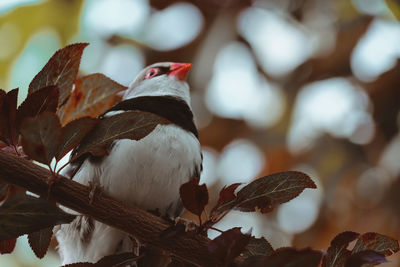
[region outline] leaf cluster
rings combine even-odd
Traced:
[[[257,238],[248,233],[242,233],[240,228],[236,227],[223,232],[208,244],[208,250],[226,266],[254,267],[299,266],[316,267],[322,265],[322,267],[362,267],[373,266],[387,261],[386,257],[399,251],[398,241],[389,237],[376,233],[370,233],[360,234],[352,232],[344,232],[336,236],[332,241],[326,253],[308,248],[298,250],[291,247],[279,248],[275,250],[265,238]],[[205,222],[200,221],[208,201],[208,191],[205,184],[200,185],[197,177],[181,186],[180,193],[182,201],[186,209],[199,217],[200,225],[198,231],[203,232],[209,229],[218,230],[212,226],[221,220],[230,210],[238,210],[244,212],[252,212],[257,211],[263,213],[271,212],[278,205],[287,202],[299,195],[305,188],[317,188],[309,176],[303,173],[294,171],[287,171],[266,176],[255,180],[238,190],[240,183],[236,183],[222,188],[217,203],[212,209]],[[357,240],[351,251],[347,249],[349,242]]]
[[[33,160],[48,166],[52,173],[49,179],[49,193],[52,184],[57,178],[59,171],[72,161],[87,155],[101,156],[108,153],[107,149],[114,140],[124,138],[139,140],[148,134],[160,123],[165,124],[170,122],[160,117],[147,112],[131,111],[100,119],[98,117],[120,100],[119,93],[127,88],[101,74],[94,74],[77,78],[82,53],[88,43],[76,43],[57,51],[38,74],[34,77],[29,86],[27,98],[18,106],[18,88],[6,92],[0,89],[0,148],[4,151],[16,154],[28,160]],[[54,225],[71,222],[75,216],[66,214],[53,203],[49,195],[38,198],[25,195],[27,191],[5,183],[0,183],[0,199],[5,200],[0,209],[0,253],[11,253],[15,246],[16,240],[20,235],[28,234],[29,243],[38,258],[42,258],[46,253],[53,234],[52,230]],[[74,148],[75,152],[65,165],[57,169],[58,162]]]
[[[37,257],[42,258],[47,252],[52,236],[52,228],[58,224],[71,222],[75,217],[59,209],[51,197],[51,186],[57,179],[59,170],[67,165],[57,169],[57,163],[71,151],[74,150],[69,162],[88,156],[102,156],[107,154],[109,146],[117,139],[129,139],[138,140],[149,134],[158,125],[170,122],[154,114],[138,111],[130,111],[103,118],[97,118],[120,100],[119,94],[125,87],[100,74],[77,77],[81,56],[87,44],[79,43],[70,45],[56,52],[44,67],[33,79],[29,86],[28,96],[20,106],[17,105],[18,89],[7,92],[0,90],[0,147],[3,151],[18,155],[24,160],[33,160],[48,166],[51,172],[48,182],[48,194],[37,197],[27,195],[25,189],[0,181],[0,199],[3,203],[0,208],[0,253],[12,253],[19,235],[28,234],[29,243]],[[353,266],[372,266],[386,261],[386,257],[399,250],[398,241],[384,235],[373,233],[360,234],[352,232],[345,232],[335,236],[326,252],[310,249],[282,248],[274,249],[265,238],[256,238],[249,233],[242,233],[241,228],[233,228],[223,232],[213,227],[232,210],[267,213],[272,211],[275,207],[296,197],[307,188],[317,188],[309,176],[300,172],[288,171],[273,174],[257,179],[246,185],[236,183],[225,187],[220,191],[218,201],[208,214],[204,211],[209,201],[209,194],[206,184],[200,185],[198,177],[192,179],[180,187],[180,194],[183,204],[187,210],[198,216],[200,225],[193,233],[201,235],[210,229],[222,232],[216,239],[207,242],[208,253],[224,266],[320,266],[326,267]],[[96,263],[78,263],[66,265],[70,267],[93,266],[124,266],[140,259],[131,252],[107,256]],[[350,250],[348,246],[351,241],[355,241],[354,247]],[[179,230],[173,234],[182,234]]]

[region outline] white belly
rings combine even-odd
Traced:
[[[86,184],[90,181],[98,182],[104,188],[105,192],[118,199],[134,204],[143,209],[150,210],[159,209],[160,212],[165,212],[168,208],[173,209],[170,205],[176,205],[179,198],[179,188],[181,184],[189,180],[196,171],[200,171],[201,160],[200,144],[194,135],[172,124],[157,126],[151,134],[138,141],[124,139],[116,142],[108,156],[100,162],[91,162],[87,159],[73,179],[79,182]]]

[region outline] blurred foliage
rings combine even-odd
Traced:
[[[400,20],[400,1],[396,0],[386,0],[386,2],[388,5],[393,14],[395,15],[398,20]]]
[[[400,20],[400,0],[385,0],[391,12],[376,14],[366,14],[355,8],[355,1],[343,0],[338,1],[328,0],[266,0],[262,1],[218,0],[167,1],[151,0],[152,13],[162,10],[177,2],[187,2],[196,6],[203,13],[204,21],[202,30],[192,42],[174,50],[166,51],[154,50],[141,39],[116,33],[111,36],[102,36],[94,42],[101,42],[110,47],[124,45],[133,47],[143,53],[145,64],[163,61],[192,62],[194,66],[189,82],[195,95],[194,101],[195,111],[208,116],[208,120],[199,132],[202,145],[221,153],[228,144],[239,138],[249,139],[264,153],[267,164],[258,176],[263,176],[271,173],[290,170],[298,166],[309,166],[318,175],[323,193],[322,203],[316,222],[305,232],[294,235],[281,233],[274,236],[283,239],[289,235],[293,245],[300,248],[310,246],[316,249],[326,249],[332,239],[336,234],[345,230],[360,232],[377,232],[400,239],[400,214],[398,193],[400,189],[399,172],[394,172],[381,162],[390,149],[396,151],[390,155],[392,162],[398,162],[399,146],[394,146],[395,141],[400,138],[399,128],[400,120],[400,61],[392,68],[386,71],[371,81],[360,81],[352,71],[351,58],[355,47],[365,35],[375,19],[393,20],[393,16]],[[375,135],[369,143],[361,145],[352,142],[345,138],[339,138],[327,133],[316,139],[311,148],[296,154],[288,149],[287,136],[294,119],[293,114],[296,101],[304,85],[334,77],[343,77],[349,79],[366,93],[373,106],[370,110],[375,126]],[[222,47],[232,41],[237,41],[250,49],[262,77],[281,88],[286,106],[279,121],[267,129],[253,128],[245,120],[219,117],[207,110],[204,98],[207,86],[213,75],[213,66],[217,55]],[[283,13],[302,27],[319,15],[332,25],[332,33],[335,37],[333,47],[310,57],[288,74],[281,77],[274,77],[264,70],[252,46],[240,34],[236,26],[238,15],[244,10],[253,5]],[[0,40],[0,44],[15,46],[12,53],[6,59],[0,60],[0,86],[5,86],[11,72],[12,64],[20,54],[28,40],[37,30],[47,27],[55,28],[60,38],[62,47],[72,41],[79,34],[81,19],[81,11],[84,1],[80,0],[53,0],[34,5],[22,6],[2,15],[0,19],[0,26],[11,22],[20,32],[20,42],[7,44],[7,40]],[[378,187],[371,184],[366,192],[360,194],[360,186],[368,186],[363,177],[372,170],[377,170],[375,182],[384,184]],[[223,185],[217,182],[210,189],[210,196],[215,196]],[[381,266],[398,266],[400,259],[397,255],[389,258],[392,262]],[[271,222],[276,222],[277,212],[267,216]],[[271,224],[263,224],[267,232]],[[88,41],[95,45],[92,40],[82,39],[78,41]],[[275,245],[283,241],[275,241]]]
[[[77,34],[79,27],[82,3],[82,0],[55,0],[53,1],[46,1],[40,4],[23,6],[15,9],[10,12],[0,16],[0,25],[4,26],[7,23],[18,30],[17,35],[21,38],[17,38],[17,43],[10,43],[6,40],[0,41],[3,46],[8,46],[13,47],[6,60],[0,60],[0,81],[7,81],[7,78],[10,73],[12,63],[20,54],[31,36],[37,31],[44,28],[53,28],[58,34],[63,46],[68,44],[69,40]]]

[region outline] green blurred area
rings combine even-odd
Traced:
[[[193,106],[199,117],[201,144],[215,155],[213,165],[221,165],[234,140],[243,140],[254,145],[263,158],[256,176],[297,168],[310,173],[317,181],[321,196],[316,197],[319,202],[315,222],[302,232],[285,232],[278,222],[279,211],[264,217],[256,215],[250,221],[255,223],[271,241],[273,245],[294,245],[298,247],[310,246],[319,249],[326,249],[334,235],[341,231],[374,231],[400,238],[398,226],[400,219],[398,204],[399,177],[388,166],[398,165],[399,148],[396,143],[399,138],[400,115],[399,111],[400,65],[398,56],[395,65],[370,81],[360,81],[350,67],[352,52],[368,30],[373,20],[393,21],[400,18],[400,4],[398,0],[385,0],[389,9],[375,14],[360,11],[357,4],[364,0],[316,1],[309,0],[261,1],[225,1],[221,4],[214,0],[196,1],[142,1],[152,8],[139,29],[131,32],[106,29],[97,33],[84,25],[90,15],[89,9],[104,4],[105,0],[92,1],[74,0],[48,0],[21,4],[17,1],[3,9],[0,2],[0,87],[7,91],[15,87],[20,87],[20,103],[25,96],[30,80],[36,75],[56,50],[73,42],[91,42],[90,46],[85,50],[80,72],[108,71],[111,78],[122,83],[133,78],[136,71],[144,65],[159,61],[192,62],[194,66],[189,81],[192,87]],[[323,80],[337,77],[350,80],[363,94],[372,105],[365,109],[374,121],[375,135],[367,144],[358,144],[345,137],[340,137],[325,132],[314,138],[308,150],[297,154],[290,151],[287,139],[288,134],[295,118],[295,106],[304,86]],[[222,48],[230,42],[242,45],[255,61],[257,74],[275,87],[283,100],[280,105],[276,104],[282,113],[275,123],[264,127],[255,127],[244,118],[226,118],[209,109],[206,97],[209,84],[214,75],[214,65]],[[284,75],[277,77],[265,70],[255,48],[238,32],[237,19],[244,9],[255,7],[285,15],[285,19],[306,33],[312,23],[329,24],[332,32],[321,32],[317,39],[327,39],[334,35],[331,47],[324,52],[306,57],[304,61]],[[202,28],[192,40],[172,49],[160,49],[146,38],[156,17],[171,5],[179,2],[194,3],[203,16]],[[57,266],[59,262],[54,243],[43,261],[36,259],[24,237],[18,240],[15,254],[0,256],[0,266]],[[218,188],[224,185],[222,181],[213,181],[210,187],[211,195],[217,195]],[[399,266],[399,256],[389,258],[392,262],[382,266]],[[127,72],[129,77],[117,77]],[[371,188],[381,193],[371,194]],[[244,215],[232,219],[239,221]],[[132,16],[139,16],[133,9]],[[135,66],[128,70],[129,63]],[[384,178],[373,180],[380,175]],[[114,14],[117,22],[119,14]],[[246,162],[245,156],[239,160]]]
[[[22,6],[12,10],[0,16],[0,53],[0,88],[7,88],[10,84],[12,69],[24,49],[34,49],[34,52],[38,58],[45,59],[53,54],[55,48],[67,45],[71,39],[78,33],[83,0],[71,0],[69,1],[59,0],[53,1],[46,1],[42,3]],[[40,43],[36,49],[29,47],[29,43],[33,35],[41,31],[53,31],[59,41],[55,44]],[[38,65],[39,69],[35,69],[36,73],[40,69],[42,65]]]

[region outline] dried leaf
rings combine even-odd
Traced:
[[[370,250],[364,250],[351,255],[347,260],[344,266],[347,267],[366,267],[373,266],[377,265],[381,263],[387,262],[387,261],[384,255],[380,253]]]
[[[224,232],[220,235],[214,239],[209,242],[208,249],[211,253],[224,262],[226,265],[234,260],[238,256],[243,252],[250,240],[250,234],[244,234],[241,232],[239,227],[235,227]]]
[[[19,195],[17,196],[6,200],[0,208],[0,240],[8,240],[24,234],[35,232],[58,224],[71,222],[76,217],[66,213],[57,207],[56,205],[45,200],[25,195]]]
[[[125,252],[127,253],[122,253],[103,257],[103,258],[98,261],[95,265],[95,267],[111,267],[109,266],[116,267],[125,266],[132,263],[137,260],[140,256],[139,257],[137,256],[133,253]]]
[[[267,266],[300,266],[315,267],[319,266],[322,256],[322,251],[313,250],[309,248],[298,250],[291,248],[284,248],[282,249],[278,249],[274,254],[269,257],[270,261],[269,261]]]
[[[270,243],[263,237],[259,238],[256,238],[252,236],[249,241],[248,245],[246,247],[246,251],[243,255],[252,256],[258,255],[261,256],[269,256],[273,254],[274,250]]]
[[[0,180],[0,202],[4,200],[6,198],[8,191],[9,184],[6,183]]]
[[[70,122],[65,126],[61,130],[60,146],[58,147],[56,155],[56,159],[59,160],[64,156],[71,150],[81,143],[84,137],[96,126],[99,121],[98,119],[88,117],[84,117]]]
[[[7,93],[4,90],[0,89],[0,144],[2,145],[1,148],[3,148],[8,145],[6,141],[4,141],[8,135],[8,117],[6,112],[4,111],[8,111],[6,100]]]
[[[234,209],[247,212],[256,211],[257,207],[263,214],[271,211],[278,205],[289,201],[297,196],[306,188],[316,188],[315,183],[311,180],[309,176],[301,172],[293,171],[288,171],[286,172],[276,173],[255,180],[243,188],[237,193],[237,197],[234,199],[225,203],[218,208],[217,213],[221,213],[227,210]]]
[[[77,262],[79,263],[74,263],[61,266],[62,267],[94,267],[95,265],[94,263],[86,262]]]
[[[52,159],[55,155],[57,151],[60,142],[61,130],[61,126],[58,117],[53,113],[46,111],[41,114],[35,118],[27,118],[23,121],[21,125],[22,145],[25,153],[32,159],[45,164],[49,165]]]
[[[78,158],[85,153],[89,153],[95,156],[102,156],[108,153],[107,149],[114,140],[121,139],[126,139],[139,140],[151,133],[158,124],[168,124],[169,121],[157,115],[148,112],[136,111],[130,111],[122,113],[102,119],[94,128],[83,140],[74,155],[73,160]]]
[[[1,90],[0,97],[0,139],[8,145],[17,145],[18,141],[18,132],[16,126],[16,113],[18,93],[18,88],[10,91],[5,95],[5,92]]]
[[[17,128],[19,128],[24,118],[29,117],[36,117],[43,112],[47,111],[55,113],[57,109],[59,93],[57,86],[48,86],[38,90],[27,96],[25,100],[19,107],[17,113]]]
[[[7,190],[6,194],[4,198],[4,199],[8,199],[14,197],[15,197],[22,194],[23,195],[27,194],[26,193],[26,189],[12,184],[9,184]]]
[[[3,90],[1,88],[0,91],[0,107],[3,102],[5,98],[7,93]]]
[[[238,186],[239,186],[243,183],[235,183],[227,187],[225,185],[223,188],[220,192],[219,197],[219,202],[223,203],[232,200],[236,197],[234,192]]]
[[[12,253],[15,247],[17,239],[15,238],[13,239],[0,241],[0,254],[7,254]]]
[[[387,236],[376,233],[369,232],[371,233],[366,233],[359,237],[352,251],[352,254],[362,251],[367,250],[372,250],[376,252],[380,253],[386,256],[389,256],[399,251],[399,245],[398,241],[394,239]]]
[[[140,250],[143,256],[137,262],[137,266],[144,267],[148,266],[149,267],[169,267],[169,263],[172,261],[171,254],[167,252],[157,248],[151,247],[141,247]]]
[[[354,232],[347,231],[337,235],[331,242],[331,244],[327,251],[327,252],[323,259],[322,267],[343,267],[347,259],[352,253],[347,249],[349,243],[353,241],[359,237],[359,234]]]
[[[219,194],[219,199],[216,205],[212,208],[211,212],[212,218],[210,219],[214,222],[218,221],[218,215],[222,214],[221,213],[216,211],[220,208],[220,206],[228,202],[233,201],[234,201],[236,197],[235,193],[234,193],[238,186],[239,186],[243,183],[235,183],[227,187],[225,186],[222,188]]]
[[[142,257],[141,256],[137,256],[133,253],[128,252],[106,256],[102,258],[96,263],[82,262],[64,265],[61,267],[117,267],[126,266],[133,263],[134,262],[138,259]]]
[[[43,68],[34,78],[31,82],[29,86],[28,94],[31,94],[39,89],[47,86],[56,85],[59,87],[60,92],[60,96],[58,106],[60,106],[65,103],[71,92],[72,86],[78,72],[80,62],[83,50],[89,43],[75,43],[67,46],[57,51],[50,59]]]
[[[75,119],[86,116],[97,117],[105,112],[115,104],[121,100],[121,98],[117,93],[127,88],[121,85],[102,74],[90,74],[92,75],[85,76],[81,78],[77,78],[74,82],[75,86],[66,104],[59,109],[58,114],[63,125]]]
[[[186,209],[200,217],[204,209],[207,204],[209,199],[208,192],[207,188],[205,184],[199,186],[199,179],[200,178],[196,177],[191,179],[186,183],[182,184],[179,191],[181,199],[183,204]]]
[[[308,249],[297,250],[293,248],[279,248],[275,253],[270,256],[252,256],[246,259],[240,267],[268,267],[285,266],[318,267],[320,263],[322,256],[322,252],[314,250],[307,248]]]
[[[28,238],[29,244],[32,249],[37,257],[41,259],[42,258],[44,257],[49,247],[53,233],[53,227],[48,227],[35,232],[30,233],[28,234]]]

